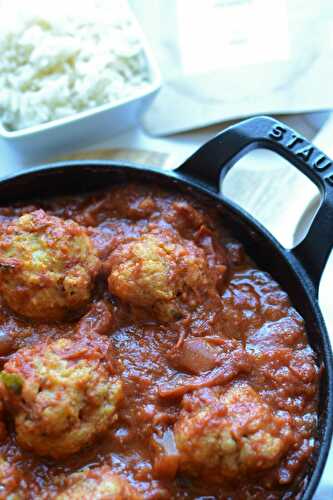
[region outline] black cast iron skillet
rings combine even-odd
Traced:
[[[333,243],[333,164],[326,156],[305,139],[285,125],[269,117],[260,117],[247,120],[227,129],[208,142],[175,171],[165,171],[133,164],[105,161],[86,161],[64,162],[32,169],[22,174],[18,174],[0,181],[0,205],[33,198],[72,193],[78,193],[128,181],[151,182],[185,191],[190,190],[205,197],[219,209],[224,223],[245,246],[247,252],[259,266],[269,272],[289,295],[294,305],[305,320],[310,344],[317,354],[318,362],[323,368],[320,389],[318,436],[319,445],[312,462],[308,467],[308,474],[301,487],[303,500],[311,500],[319,481],[324,467],[331,441],[333,414],[333,375],[332,354],[326,329],[317,303],[319,281]],[[220,183],[234,163],[250,150],[261,147],[274,151],[288,160],[314,182],[321,191],[321,205],[306,237],[295,249],[287,250],[278,243],[271,234],[250,216],[230,201],[220,196]]]

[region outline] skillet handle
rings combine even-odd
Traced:
[[[329,255],[333,245],[333,162],[324,154],[300,135],[286,125],[270,117],[263,116],[248,119],[226,129],[203,146],[178,168],[177,172],[184,175],[203,187],[216,193],[220,192],[220,184],[230,169],[240,158],[253,149],[262,148],[272,150],[290,162],[317,185],[321,194],[321,205],[306,236],[300,244],[290,251],[300,262],[307,272],[313,284],[316,294],[318,294],[320,279]]]

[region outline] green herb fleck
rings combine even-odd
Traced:
[[[8,373],[4,371],[0,372],[0,378],[2,382],[3,382],[7,389],[15,393],[16,394],[20,394],[22,390],[23,382],[22,378],[18,375],[13,373]]]

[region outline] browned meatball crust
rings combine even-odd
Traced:
[[[22,447],[35,452],[40,455],[60,459],[77,452],[94,441],[96,437],[107,430],[117,418],[116,410],[122,397],[122,385],[118,377],[114,375],[114,363],[109,354],[109,341],[103,337],[96,336],[92,338],[62,339],[19,350],[5,365],[1,377],[2,383],[0,387],[5,404],[14,417],[17,440]]]
[[[126,303],[139,307],[145,308],[161,321],[171,321],[185,316],[189,311],[193,311],[200,304],[211,294],[217,295],[216,280],[209,267],[204,251],[193,242],[182,238],[178,235],[170,231],[146,234],[130,242],[118,246],[109,258],[108,265],[110,272],[108,279],[109,291]]]
[[[181,416],[175,427],[175,438],[180,457],[180,468],[185,472],[195,475],[206,476],[213,480],[221,481],[225,478],[233,478],[240,477],[252,472],[265,470],[277,464],[292,442],[292,432],[289,418],[274,415],[271,409],[248,384],[236,383],[221,396],[217,396],[213,390],[204,390],[200,393],[185,397],[184,406]]]
[[[62,320],[68,312],[79,309],[89,301],[94,279],[99,269],[100,264],[93,246],[85,230],[75,222],[48,215],[42,209],[23,215],[3,229],[0,236],[0,291],[8,305],[16,312],[26,317],[44,320]]]
[[[135,490],[128,481],[117,474],[113,473],[111,468],[107,466],[86,470],[72,474],[66,478],[65,483],[67,483],[64,491],[56,496],[54,500],[139,500],[143,500],[143,496]]]

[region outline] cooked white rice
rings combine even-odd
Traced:
[[[79,2],[69,0],[52,2],[0,0],[0,119],[4,127],[10,130],[16,130],[51,121],[130,96],[146,84],[150,77],[139,33],[130,13],[126,1],[118,0],[94,0]]]

